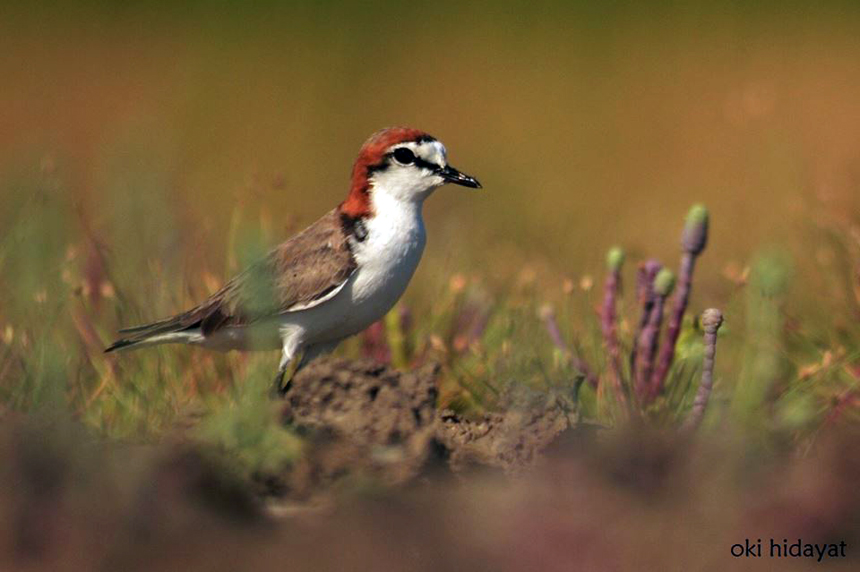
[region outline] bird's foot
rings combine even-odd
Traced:
[[[275,398],[284,398],[292,386],[292,376],[284,383],[286,371],[284,370],[279,371],[274,380],[270,392],[270,397]]]
[[[281,398],[285,398],[290,390],[292,386],[294,378],[290,377],[285,384],[282,385],[279,389],[279,395]]]

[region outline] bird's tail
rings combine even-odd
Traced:
[[[199,328],[184,327],[173,320],[165,320],[163,321],[119,330],[120,333],[130,334],[115,341],[105,349],[105,353],[134,349],[170,343],[193,343],[202,339]]]
[[[140,343],[140,342],[128,339],[122,338],[115,341],[106,348],[105,347],[104,353],[108,353],[119,350],[128,349]]]

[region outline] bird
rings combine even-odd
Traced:
[[[277,246],[198,305],[179,314],[152,323],[118,330],[122,336],[104,350],[110,352],[167,344],[183,344],[221,351],[281,350],[281,357],[272,388],[274,394],[284,396],[289,391],[294,375],[315,358],[333,351],[342,340],[358,333],[384,316],[400,299],[419,264],[427,240],[422,211],[424,202],[438,188],[449,183],[475,189],[483,188],[479,181],[449,165],[445,144],[422,130],[405,127],[388,127],[373,134],[363,143],[352,169],[349,189],[345,200],[302,231]]]

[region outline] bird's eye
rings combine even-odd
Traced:
[[[412,164],[415,160],[415,156],[411,150],[404,147],[394,149],[393,156],[396,161],[401,164],[406,165]]]

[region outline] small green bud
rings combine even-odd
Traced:
[[[666,297],[673,291],[675,284],[675,276],[673,272],[664,268],[659,271],[656,276],[653,283],[654,291],[656,294],[662,297]]]
[[[703,251],[707,244],[709,220],[709,212],[706,206],[702,204],[695,204],[689,211],[685,220],[685,224],[682,236],[682,247],[684,251],[694,255],[698,255]]]
[[[613,247],[608,251],[606,260],[607,266],[610,272],[618,272],[621,268],[625,259],[625,253],[623,249],[619,247]]]

